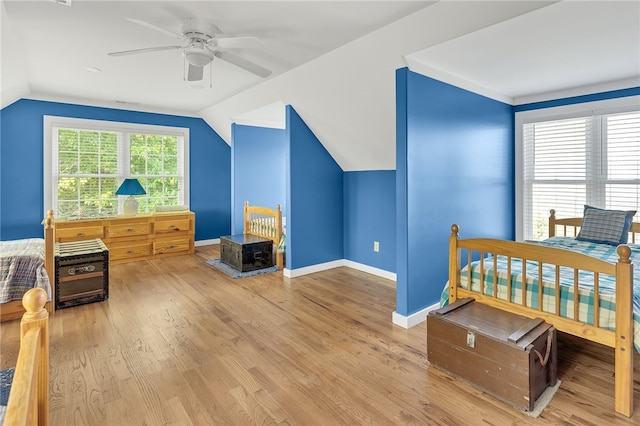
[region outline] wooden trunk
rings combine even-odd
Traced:
[[[461,299],[446,307],[430,312],[427,318],[427,356],[430,364],[447,372],[523,411],[531,411],[540,395],[549,387],[555,385],[557,380],[557,362],[556,329],[541,319],[534,319],[510,313],[475,302],[473,298]]]
[[[82,241],[61,243],[56,243],[55,248],[55,308],[59,309],[108,299],[109,287],[108,283],[109,259],[109,251],[101,239],[94,239]]]
[[[246,272],[273,266],[273,241],[268,239],[248,234],[235,235],[220,237],[221,261],[226,264],[242,272]]]

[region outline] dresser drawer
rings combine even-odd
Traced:
[[[151,255],[151,244],[147,241],[143,242],[119,243],[111,244],[109,248],[111,260],[117,261],[118,260],[134,258],[143,257]]]
[[[96,226],[87,226],[77,227],[63,228],[65,227],[56,228],[55,233],[56,240],[60,241],[67,240],[82,239],[82,240],[99,238],[101,239],[104,237],[103,232],[104,226],[98,225]]]
[[[97,219],[93,218],[78,220],[59,219],[56,223],[56,242],[70,242],[76,243],[86,240],[101,239],[110,252],[110,264],[118,264],[145,260],[173,255],[194,254],[194,244],[195,215],[190,211],[161,213],[147,214],[132,216],[116,216]]]
[[[143,222],[138,222],[119,224],[110,224],[107,229],[107,234],[109,238],[113,238],[130,236],[147,235],[150,233],[150,224],[147,220]]]
[[[174,219],[168,219],[156,220],[155,225],[155,233],[167,233],[185,231],[190,231],[190,220],[187,218],[176,218]]]
[[[154,255],[161,254],[177,252],[186,252],[190,250],[191,245],[191,241],[189,237],[183,237],[179,238],[173,238],[157,239],[154,244]]]

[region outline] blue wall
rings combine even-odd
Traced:
[[[213,239],[230,233],[231,211],[231,173],[230,148],[208,124],[201,119],[188,117],[121,110],[52,102],[28,100],[22,99],[0,110],[1,127],[0,134],[0,239],[5,240],[43,236],[41,224],[44,212],[43,175],[43,116],[48,115],[154,125],[173,126],[190,128],[190,207],[196,217],[196,240]]]
[[[465,237],[479,236],[509,239],[514,239],[514,120],[511,106],[412,72],[405,68],[396,72],[397,130],[397,214],[398,228],[397,313],[406,316],[419,311],[437,302],[447,280],[448,252],[448,240],[453,222],[459,225],[461,235]]]
[[[391,272],[396,272],[396,173],[394,169],[387,171],[368,171],[344,172],[344,254],[345,259]],[[373,247],[374,240],[380,243],[380,252],[374,252]]]
[[[339,167],[306,125],[294,111],[294,131],[240,125],[234,124],[232,128],[232,233],[242,233],[242,207],[245,199],[256,205],[274,206],[281,203],[283,214],[287,216],[287,190],[289,147],[293,147],[294,155],[297,159],[293,174],[298,174],[301,184],[294,183],[294,202],[303,197],[298,206],[305,218],[314,217],[313,221],[295,221],[296,216],[292,216],[293,223],[298,223],[302,228],[288,229],[289,238],[295,238],[292,246],[296,247],[296,252],[288,255],[289,262],[286,267],[291,269],[343,258],[366,265],[393,272],[396,267],[395,196],[395,171],[372,171],[343,173]],[[326,220],[331,229],[342,224],[344,234],[315,231],[316,224]],[[343,190],[343,206],[339,206],[337,196],[331,193],[331,188]],[[373,240],[380,242],[380,252],[373,252]],[[296,244],[295,236],[302,232],[305,239]],[[312,256],[314,250],[319,253],[326,252],[324,256],[316,258]],[[324,198],[325,202],[318,202],[318,197]],[[344,188],[337,188],[341,181]],[[338,222],[341,213],[343,222]],[[302,264],[293,263],[296,259]],[[339,240],[341,234],[344,241]]]
[[[286,164],[288,144],[286,130],[232,124],[232,131],[232,234],[243,234],[243,205],[247,199],[251,205],[264,206],[274,208],[280,203],[284,215],[286,208]]]
[[[289,147],[287,161],[287,207],[286,211],[287,221],[287,238],[286,261],[288,269],[295,269],[336,260],[344,258],[343,241],[343,171],[292,107],[286,106],[286,130]]]

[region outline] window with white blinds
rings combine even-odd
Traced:
[[[548,237],[548,217],[550,209],[555,209],[557,217],[569,217],[582,216],[583,206],[587,204],[602,208],[622,210],[640,210],[640,111],[631,111],[618,113],[529,122],[522,125],[522,148],[523,238],[538,240]]]
[[[188,156],[188,129],[156,126],[137,125],[45,116],[45,166],[49,165],[49,170],[45,170],[45,209],[53,208],[58,217],[93,217],[112,216],[122,213],[125,197],[119,197],[115,193],[124,178],[138,178],[147,195],[136,196],[140,206],[139,213],[152,212],[156,206],[188,204],[187,160]]]
[[[182,167],[183,138],[167,135],[135,133],[137,134],[129,134],[130,176],[138,179],[146,190],[147,195],[139,201],[142,211],[151,211],[157,206],[183,204],[184,197],[180,190],[183,186],[184,174]]]
[[[118,198],[115,194],[119,183],[118,162],[120,143],[118,133],[66,128],[55,128],[53,136],[53,176],[57,186],[52,193],[56,212],[59,217],[76,216],[116,215],[118,211]]]

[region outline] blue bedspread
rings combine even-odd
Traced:
[[[614,264],[618,258],[615,246],[579,241],[569,237],[553,237],[536,244],[573,251],[595,257]],[[600,274],[599,285],[600,298],[599,321],[601,326],[611,330],[615,330],[615,277]],[[594,299],[593,274],[581,271],[579,277],[579,320],[590,324],[594,324]],[[574,270],[570,268],[560,268],[560,316],[574,318],[573,298],[574,286],[573,280]],[[544,265],[542,270],[543,292],[543,311],[555,313],[555,265]],[[527,305],[537,309],[539,305],[538,294],[538,262],[528,261],[526,265],[527,275]],[[634,272],[633,293],[634,346],[640,353],[640,269]],[[520,301],[522,292],[522,262],[518,259],[511,259],[511,301]],[[497,256],[497,294],[500,299],[507,300],[507,257]],[[484,259],[485,294],[493,295],[493,257]],[[472,262],[472,290],[480,291],[480,261]],[[640,265],[640,244],[628,244],[632,251],[631,259],[637,269]],[[461,272],[461,286],[466,288],[468,281],[468,269],[466,265]],[[441,306],[448,304],[448,282],[441,295]]]

